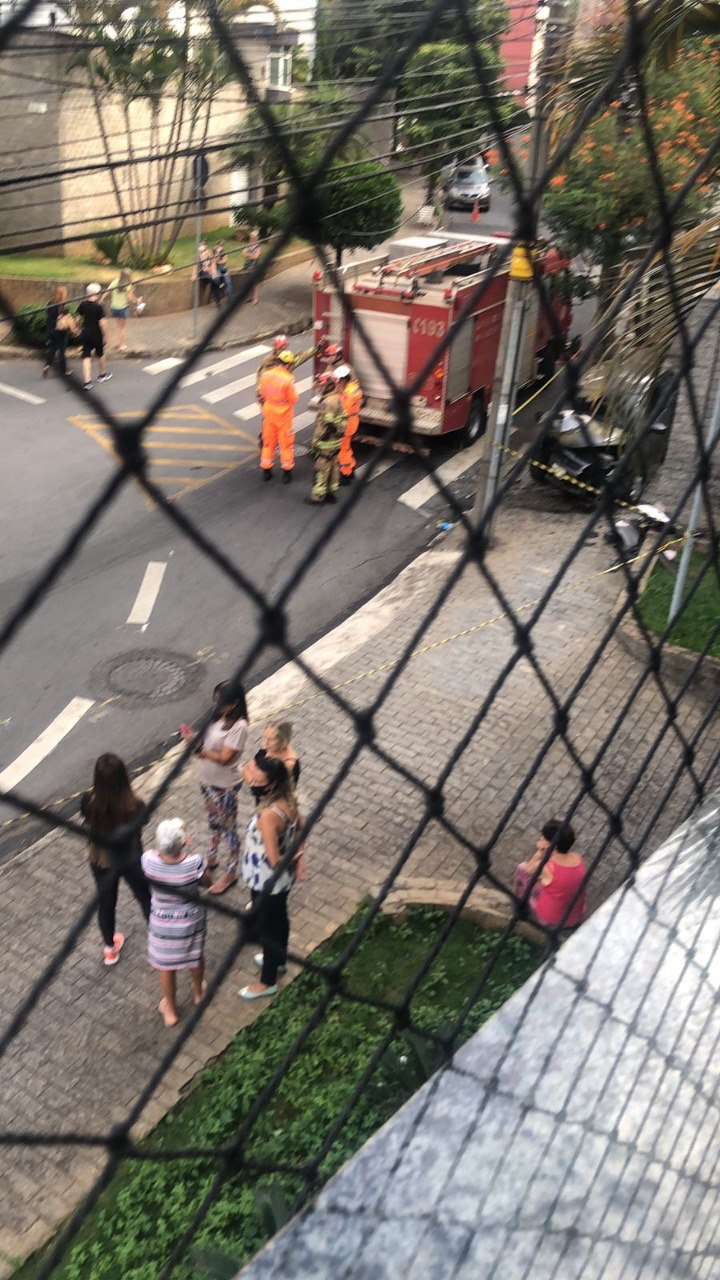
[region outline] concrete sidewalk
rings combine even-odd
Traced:
[[[248,344],[265,338],[277,332],[295,333],[306,330],[312,322],[312,282],[313,262],[306,262],[282,272],[261,284],[259,304],[245,303],[227,321],[206,349],[216,350]],[[184,356],[202,339],[217,317],[217,309],[211,304],[200,307],[197,336],[193,334],[194,315],[192,310],[165,315],[154,315],[150,312],[129,318],[126,333],[127,352],[121,353],[114,348],[114,326],[111,320],[111,342],[107,352],[109,364],[121,358]],[[3,320],[0,324],[0,358],[40,356],[40,352],[10,342],[11,326]]]
[[[312,274],[319,262],[314,259],[282,271],[261,283],[258,304],[244,303],[209,343],[207,350],[220,350],[259,341],[277,332],[295,333],[304,331],[311,325],[313,293]],[[124,357],[183,356],[202,339],[215,320],[218,312],[210,302],[199,309],[198,332],[194,333],[194,315],[192,310],[165,315],[153,315],[151,311],[129,318],[126,334],[127,353],[119,353],[112,345],[107,349],[110,362]],[[403,220],[395,238],[416,230],[416,213],[423,201],[424,181],[414,177],[403,183]],[[33,354],[30,349],[12,344],[10,323],[0,318],[0,357],[26,357]],[[355,259],[352,250],[346,253],[345,262],[362,259],[366,252],[359,250]],[[377,246],[371,253],[380,252],[383,246]]]
[[[445,541],[419,558],[384,591],[303,655],[312,670],[327,677],[354,709],[367,708],[410,644],[414,654],[374,719],[376,740],[391,757],[431,786],[516,649],[513,628],[476,568],[467,568],[427,630],[415,636],[456,564],[462,539],[454,529]],[[121,888],[118,922],[128,939],[118,968],[103,969],[94,919],[44,991],[0,1063],[0,1128],[5,1131],[106,1133],[125,1116],[172,1039],[158,1019],[156,979],[146,966],[144,927],[130,896]],[[308,845],[310,880],[293,892],[291,949],[306,955],[353,912],[366,894],[387,876],[423,810],[421,791],[366,748],[341,786],[331,782],[355,739],[351,719],[291,663],[255,690],[251,699],[253,750],[269,714],[291,717],[303,763],[302,806],[307,813],[328,787],[332,793]],[[522,659],[498,692],[444,787],[445,813],[463,836],[479,844],[503,824],[492,855],[493,874],[510,885],[515,863],[533,847],[539,821],[563,812],[578,793],[581,771],[562,741],[543,751],[556,711],[527,659]],[[55,832],[0,867],[0,927],[5,943],[2,1026],[9,1021],[67,935],[92,891],[83,842]],[[666,717],[666,704],[655,680],[649,679],[625,714],[594,781],[594,798],[583,800],[575,820],[581,848],[591,859],[609,833],[604,805],[623,808],[624,836],[657,845],[690,811],[697,797],[685,771],[681,771],[658,821],[650,822],[683,756],[672,732],[623,805],[624,792],[641,765],[644,749]],[[86,1191],[103,1163],[101,1148],[50,1145],[3,1147],[0,1159],[0,1277],[12,1274],[13,1262],[43,1243]],[[533,630],[534,656],[562,704],[593,654],[621,587],[616,575],[607,576],[609,551],[598,538],[586,542]],[[522,484],[503,511],[490,566],[522,622],[526,619],[582,527],[583,516],[545,492]],[[219,991],[136,1127],[137,1135],[151,1130],[203,1066],[262,1010],[238,1000],[235,991],[253,972],[246,954]],[[571,711],[569,733],[575,751],[588,762],[614,724],[642,669],[613,639],[608,643]],[[403,867],[403,875],[445,881],[467,879],[473,862],[462,843],[432,820]],[[206,822],[192,766],[171,789],[159,816],[182,815],[200,845]],[[629,864],[621,845],[612,840],[592,883],[591,904],[607,896]],[[206,956],[211,979],[234,933],[232,922],[211,914]],[[687,735],[697,728],[707,707],[700,692],[684,696],[677,717]],[[694,765],[700,773],[714,757],[710,734],[699,743]],[[678,434],[668,467],[683,466],[689,437]],[[173,758],[174,752],[141,782],[148,795]],[[227,896],[235,907],[245,901],[242,888]],[[515,794],[530,770],[527,786],[519,801]],[[243,795],[240,819],[251,811]]]

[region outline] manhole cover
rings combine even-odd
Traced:
[[[121,654],[95,668],[91,675],[91,682],[97,695],[104,698],[111,694],[121,702],[132,704],[157,704],[181,699],[196,689],[202,678],[204,669],[198,661],[167,650],[145,649]]]

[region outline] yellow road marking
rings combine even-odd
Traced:
[[[151,478],[164,488],[169,488],[168,499],[176,501],[202,487],[221,479],[241,465],[257,457],[257,437],[202,406],[185,405],[161,410],[156,421],[147,428],[143,436]],[[92,413],[72,416],[69,421],[80,429],[115,459],[116,455],[109,427]],[[137,411],[125,411],[116,416],[126,422],[141,420],[142,414]],[[175,468],[173,475],[154,474],[159,468]],[[151,508],[153,504],[143,489],[145,504]],[[231,462],[227,454],[235,456]]]

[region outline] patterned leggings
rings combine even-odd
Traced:
[[[237,799],[242,783],[226,788],[216,787],[201,783],[201,791],[205,804],[210,835],[208,850],[209,858],[213,860],[217,858],[221,841],[225,837],[229,851],[229,860],[225,868],[231,875],[236,873],[240,848],[237,827]]]

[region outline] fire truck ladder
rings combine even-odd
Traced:
[[[478,263],[478,271],[487,266],[492,255],[498,246],[494,243],[489,243],[478,246],[477,241],[466,241],[458,244],[452,248],[446,245],[429,252],[421,252],[406,258],[396,259],[379,268],[375,268],[373,274],[381,274],[383,278],[390,276],[419,278],[448,268],[458,263],[476,256],[481,259]]]

